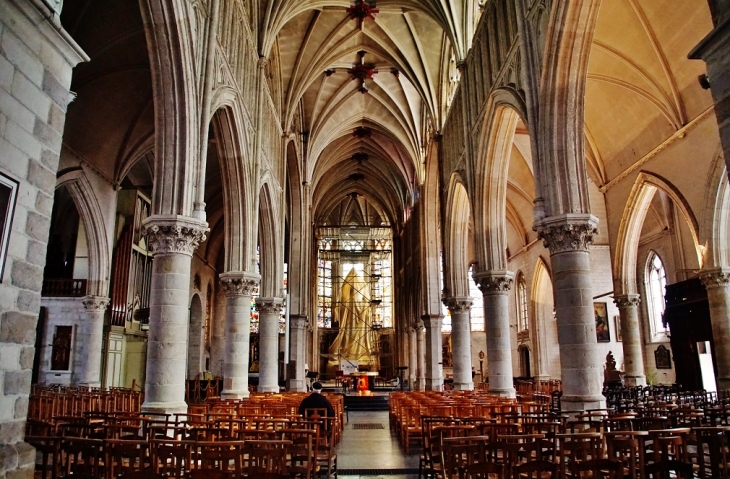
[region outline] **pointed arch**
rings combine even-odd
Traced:
[[[274,200],[270,181],[264,181],[259,193],[259,244],[260,272],[261,278],[260,296],[266,298],[279,297],[283,283],[282,273],[280,266],[284,264],[280,252],[279,227],[278,216],[278,204]]]
[[[705,198],[705,203],[702,213],[702,222],[700,226],[700,247],[703,253],[703,257],[700,264],[703,269],[709,269],[730,266],[730,187],[728,181],[727,168],[722,153],[718,152],[709,171],[706,183],[708,187]]]
[[[74,202],[84,226],[89,253],[89,276],[87,284],[87,294],[94,296],[108,296],[109,276],[111,265],[109,238],[106,228],[104,218],[94,190],[84,171],[80,168],[64,173],[57,181],[56,188],[65,186]]]
[[[221,174],[221,186],[223,190],[224,224],[225,271],[245,271],[245,265],[250,264],[246,255],[245,244],[250,244],[251,238],[247,237],[247,213],[249,206],[247,191],[250,187],[250,183],[247,179],[245,172],[245,156],[242,141],[242,123],[235,113],[236,109],[231,105],[221,104],[212,116],[211,121],[213,132],[217,140],[217,152]]]
[[[560,355],[560,350],[557,338],[557,323],[554,313],[554,301],[551,271],[544,258],[539,257],[534,270],[530,291],[530,314],[534,332],[531,336],[533,344],[535,370],[533,374],[540,379],[559,378],[561,374]]]
[[[480,271],[507,270],[506,247],[507,243],[505,221],[507,206],[508,170],[516,126],[520,117],[525,118],[524,104],[519,96],[510,89],[499,89],[490,96],[490,106],[481,131],[474,166],[474,176],[472,210],[474,214],[475,236],[475,253]]]
[[[444,293],[450,297],[462,297],[469,296],[469,287],[467,275],[471,261],[469,244],[471,224],[471,210],[467,191],[459,174],[455,173],[451,177],[449,184],[446,202],[444,229]]]
[[[623,213],[617,237],[614,263],[613,267],[614,291],[616,295],[637,294],[636,266],[638,255],[639,242],[645,218],[655,193],[659,189],[665,192],[679,209],[687,222],[700,263],[702,259],[700,252],[698,233],[698,224],[690,207],[684,198],[674,186],[662,178],[654,174],[642,171],[637,177],[626,203],[626,207]]]

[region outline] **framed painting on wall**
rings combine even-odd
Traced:
[[[9,239],[19,183],[6,175],[0,173],[0,282],[2,282],[4,267],[5,266]]]
[[[598,342],[610,342],[610,330],[607,315],[607,303],[603,302],[594,302],[594,312],[596,331],[596,337]]]

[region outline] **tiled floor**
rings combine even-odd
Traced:
[[[338,462],[338,470],[353,469],[357,470],[374,469],[386,470],[382,476],[368,475],[337,475],[342,479],[352,479],[362,477],[369,479],[373,479],[377,477],[386,477],[390,479],[409,479],[416,478],[418,474],[398,475],[387,474],[387,470],[402,469],[409,469],[416,471],[418,467],[420,448],[416,446],[412,448],[410,453],[406,454],[399,444],[397,437],[391,434],[389,428],[387,411],[351,411],[349,415],[349,420],[346,424],[341,441],[337,448]],[[354,424],[363,423],[383,424],[383,429],[354,429]]]

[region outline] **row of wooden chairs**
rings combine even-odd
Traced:
[[[309,479],[320,467],[329,475],[336,474],[337,458],[334,452],[334,418],[320,417],[317,410],[307,411],[312,417],[286,423],[287,428],[247,430],[236,435],[239,439],[233,440],[213,428],[180,429],[180,422],[173,427],[155,426],[148,427],[148,437],[130,436],[124,439],[100,439],[80,436],[82,429],[60,426],[57,430],[58,436],[28,436],[26,440],[37,448],[42,455],[42,479],[46,478],[49,468],[53,479],[71,474],[83,473],[111,479],[134,470],[147,470],[175,477],[187,476],[192,470],[204,468],[216,457],[216,468],[225,470],[233,478],[249,472],[271,472]],[[270,463],[279,466],[286,465],[286,470],[258,470]]]
[[[480,418],[459,418],[431,416],[425,416],[420,419],[424,449],[421,461],[421,476],[441,476],[444,468],[455,474],[454,461],[463,462],[463,457],[481,458],[481,462],[497,462],[504,467],[508,475],[512,467],[528,460],[546,460],[558,463],[561,477],[569,476],[569,462],[575,460],[609,459],[619,461],[623,464],[625,476],[634,479],[641,479],[646,465],[670,460],[691,463],[698,478],[727,477],[730,452],[728,437],[730,428],[722,427],[680,428],[646,431],[613,430],[593,431],[585,429],[561,432],[581,421],[568,421],[565,426],[558,421],[542,422],[502,423]]]
[[[66,417],[73,416],[80,417],[89,412],[110,413],[138,413],[144,400],[144,396],[142,392],[130,389],[117,388],[105,389],[71,388],[61,388],[57,387],[49,388],[34,386],[29,397],[29,407],[28,418],[34,420],[49,421],[58,416]]]

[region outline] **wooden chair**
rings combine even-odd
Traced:
[[[443,464],[441,476],[446,479],[456,479],[459,475],[459,470],[466,466],[482,462],[485,462],[485,454],[487,439],[485,436],[471,436],[467,437],[451,437],[443,439],[441,463]]]
[[[245,443],[241,450],[242,452],[242,471],[244,475],[249,477],[253,474],[267,473],[288,474],[286,467],[286,455],[287,451],[286,447],[291,445],[291,441],[250,441]]]
[[[536,460],[512,467],[512,479],[553,479],[557,477],[558,471],[558,464],[548,461],[540,460]]]
[[[192,446],[191,453],[191,470],[195,469],[209,471],[221,471],[230,479],[234,479],[240,477],[242,469],[242,454],[241,449],[242,443],[238,442],[222,441],[206,441],[204,442],[197,442]]]
[[[696,453],[693,457],[697,466],[697,471],[700,479],[713,478],[728,478],[728,465],[730,453],[729,447],[730,447],[727,435],[728,431],[728,427],[700,427],[698,428],[693,428],[693,432],[696,436],[696,443],[697,449]]]
[[[619,479],[623,478],[623,466],[621,462],[608,459],[593,459],[588,461],[572,462],[571,465],[572,477],[576,479],[597,479],[601,478],[610,479]]]
[[[459,479],[502,479],[506,478],[504,468],[501,464],[485,462],[480,462],[467,465],[460,468],[459,473]]]
[[[54,467],[58,463],[58,477],[63,477],[73,474],[89,474],[97,476],[100,472],[101,460],[103,456],[103,441],[98,439],[89,439],[73,437],[64,437],[59,441],[59,445],[54,462]]]
[[[167,479],[166,477],[160,474],[147,470],[142,470],[140,471],[135,471],[129,472],[119,477],[119,479]]]
[[[608,432],[604,434],[607,448],[607,453],[608,459],[618,461],[623,464],[624,472],[624,476],[633,479],[639,479],[643,478],[645,463],[645,439],[648,438],[648,431],[620,431],[618,432]]]
[[[165,441],[153,440],[151,444],[151,461],[152,471],[158,473],[171,477],[178,478],[184,477],[185,473],[191,469],[191,443],[187,441],[163,440]]]
[[[671,460],[669,461],[661,461],[649,464],[645,467],[645,477],[648,479],[667,479],[671,478],[684,479],[692,479],[693,475],[693,469],[692,464],[685,462]]]
[[[147,469],[148,463],[148,443],[143,440],[129,440],[107,439],[104,444],[105,454],[105,466],[107,479],[114,479],[132,472],[139,471]]]
[[[290,477],[304,479],[311,479],[317,471],[316,464],[316,450],[315,445],[318,440],[318,431],[315,427],[314,429],[287,429],[283,431],[285,440],[291,440],[292,444],[288,448],[288,462],[287,466]]]

